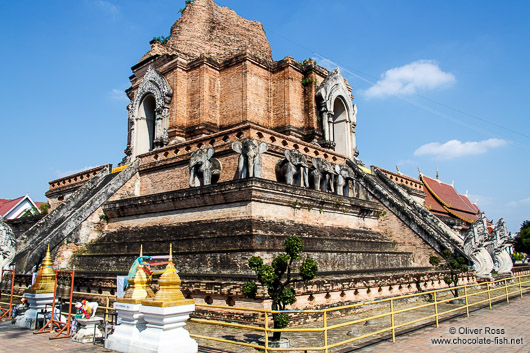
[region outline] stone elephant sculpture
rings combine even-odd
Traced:
[[[336,194],[340,195],[349,196],[354,196],[355,181],[355,177],[354,173],[352,169],[346,165],[342,164],[343,165],[335,165],[335,172],[338,174],[335,178],[335,190]]]
[[[241,142],[239,141],[232,142],[232,149],[236,152],[240,154],[238,161],[238,178],[240,179],[248,177],[250,178],[255,177],[261,177],[262,169],[262,164],[261,153],[267,152],[268,148],[267,143],[263,142],[260,143],[253,139],[247,139]]]
[[[189,176],[190,174],[189,183],[190,187],[196,187],[204,185],[209,185],[213,183],[216,183],[219,178],[222,168],[221,164],[216,158],[212,158],[214,153],[214,149],[210,147],[209,149],[201,148],[191,154],[189,165]]]
[[[278,181],[288,183],[286,184],[305,187],[309,187],[308,176],[308,166],[306,157],[300,151],[292,149],[294,150],[285,150],[284,154],[285,158],[279,160],[275,167],[276,176]]]
[[[312,165],[310,174],[311,176],[311,180],[314,190],[328,192],[326,191],[334,192],[334,185],[333,181],[336,173],[331,163],[326,160],[322,158],[314,157],[312,160]]]

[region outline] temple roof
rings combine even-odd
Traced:
[[[165,45],[159,42],[151,42],[152,48],[140,61],[144,60],[154,55],[173,54],[188,60],[192,60],[202,55],[209,57],[221,62],[241,53],[246,53],[268,61],[273,60],[269,42],[267,40],[262,24],[258,22],[247,20],[239,16],[232,10],[226,7],[221,7],[215,4],[213,0],[195,0],[186,6],[180,18],[172,25],[170,38]]]
[[[425,176],[420,174],[420,179],[424,185],[426,194],[425,205],[430,211],[436,214],[456,217],[468,223],[472,223],[476,221],[480,212],[479,208],[470,202],[467,196],[457,193],[453,186]]]
[[[0,215],[4,216],[21,201],[24,199],[24,196],[16,199],[11,200],[5,199],[0,199]]]
[[[40,202],[35,202],[27,195],[12,200],[6,199],[0,199],[0,217],[11,219],[18,218],[23,215],[26,211],[32,207],[38,208],[44,203]],[[22,207],[17,209],[17,206],[21,205],[23,206],[26,201],[26,207]]]

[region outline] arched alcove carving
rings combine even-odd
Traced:
[[[322,127],[323,135],[323,141],[320,142],[324,147],[331,148],[339,153],[351,158],[357,155],[356,150],[355,131],[357,110],[351,101],[351,95],[343,77],[340,72],[339,67],[330,73],[318,88],[316,95]]]
[[[132,160],[138,155],[147,152],[152,149],[162,147],[168,144],[169,140],[167,132],[169,125],[169,106],[174,92],[164,76],[160,74],[157,70],[150,66],[142,79],[137,91],[127,108],[129,117],[128,136],[128,143],[126,153],[128,159]],[[145,120],[150,118],[151,114],[146,109],[154,109],[154,124],[152,132],[145,133],[144,124],[150,130],[149,122]],[[150,97],[154,98],[154,104],[149,101]],[[152,139],[150,141],[140,140],[146,138]],[[149,145],[149,150],[145,150],[147,145]]]

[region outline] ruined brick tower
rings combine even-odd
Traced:
[[[278,62],[273,61],[270,47],[261,24],[243,19],[230,9],[217,6],[213,1],[198,0],[188,5],[182,16],[172,27],[170,39],[165,44],[155,40],[151,42],[152,48],[133,68],[132,86],[127,92],[132,102],[129,108],[129,141],[126,154],[132,158],[156,148],[185,141],[210,134],[245,123],[252,123],[309,142],[333,148],[342,155],[352,158],[355,145],[355,109],[351,102],[351,89],[339,74],[329,76],[327,88],[317,91],[317,86],[328,76],[328,72],[311,61],[300,64],[290,57]],[[323,130],[318,121],[322,116],[326,123]],[[146,76],[149,67],[155,69]]]
[[[187,6],[179,20],[172,26],[169,41],[151,41],[151,49],[132,69],[131,86],[128,90],[128,142],[122,167],[113,170],[106,166],[50,182],[49,201],[56,210],[24,235],[35,243],[24,247],[17,254],[16,263],[27,272],[38,259],[45,241],[57,249],[65,239],[87,248],[74,259],[81,279],[85,278],[83,286],[111,290],[111,281],[117,273],[126,273],[143,243],[144,255],[165,254],[169,244],[173,244],[176,265],[183,280],[185,294],[208,303],[265,306],[263,301],[250,302],[242,298],[241,284],[253,275],[247,264],[247,259],[256,254],[270,260],[282,249],[284,238],[294,234],[301,237],[306,251],[317,261],[320,272],[312,287],[297,287],[297,307],[322,305],[359,300],[367,296],[386,295],[395,287],[403,291],[416,290],[409,285],[429,276],[429,256],[444,249],[461,249],[461,239],[414,200],[414,188],[406,189],[394,184],[379,170],[366,168],[359,159],[355,140],[356,108],[352,103],[352,90],[338,69],[330,72],[310,60],[301,63],[289,57],[274,62],[262,25],[239,17],[233,10],[217,6],[212,0],[195,0]],[[95,231],[99,215],[109,220],[101,232]],[[93,278],[108,278],[104,285]]]

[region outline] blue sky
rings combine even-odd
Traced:
[[[468,193],[491,220],[506,219],[510,232],[517,231],[524,220],[530,218],[530,144],[528,90],[530,79],[530,20],[530,1],[409,1],[219,0],[218,5],[231,7],[242,17],[263,22],[276,61],[288,55],[300,61],[311,57],[327,68],[338,66],[353,87],[358,110],[357,140],[360,157],[366,164],[394,170],[397,164],[403,173],[417,178],[419,167],[424,174],[434,177],[437,167],[442,181],[454,184],[458,192]],[[184,0],[77,0],[23,1],[7,0],[0,3],[0,37],[2,48],[0,97],[2,126],[0,144],[3,155],[0,198],[14,198],[28,193],[35,201],[44,201],[49,181],[79,170],[108,163],[117,164],[123,156],[127,133],[127,100],[123,92],[129,85],[130,68],[149,50],[149,42],[154,36],[169,35],[170,27],[179,16],[178,9],[184,6]]]

